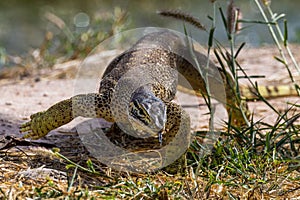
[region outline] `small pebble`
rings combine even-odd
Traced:
[[[41,78],[39,77],[37,77],[33,80],[36,82],[37,82],[41,81]]]

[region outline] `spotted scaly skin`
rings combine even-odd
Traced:
[[[142,143],[130,145],[130,140],[127,148],[133,151],[145,151],[163,147],[170,143],[177,134],[181,134],[185,137],[173,144],[175,152],[181,144],[189,144],[190,140],[190,122],[189,115],[177,104],[171,102],[176,92],[176,87],[177,81],[175,76],[170,73],[171,69],[177,70],[177,58],[170,50],[176,48],[178,36],[167,31],[167,32],[154,33],[147,35],[138,41],[135,46],[125,52],[116,58],[109,64],[100,84],[99,93],[93,93],[77,95],[57,103],[45,111],[34,114],[30,116],[30,121],[22,125],[20,131],[28,133],[23,138],[37,139],[46,135],[50,131],[71,121],[78,116],[87,117],[94,117],[101,118],[114,123],[116,121],[111,111],[116,111],[119,117],[118,122],[128,123],[128,111],[124,110],[124,106],[117,106],[113,108],[110,107],[117,83],[120,79],[125,77],[126,84],[130,85],[137,80],[131,81],[130,78],[126,79],[126,74],[129,70],[142,68],[141,66],[152,69],[151,64],[157,67],[151,70],[149,75],[153,82],[149,85],[143,86],[145,92],[152,100],[156,98],[163,102],[166,109],[166,116],[162,141],[159,141],[156,136],[150,137]],[[119,105],[124,105],[128,103],[123,98],[117,99]],[[151,48],[144,48],[149,44],[156,42],[155,46]],[[130,91],[125,88],[124,95],[131,95]],[[165,82],[169,87],[163,86]],[[150,116],[154,119],[160,117]],[[117,138],[119,133],[114,133]],[[159,71],[157,66],[161,67]]]
[[[112,112],[118,113],[118,122],[129,124],[128,111],[124,109],[128,103],[125,99],[130,98],[131,90],[130,86],[141,80],[133,80],[130,76],[130,70],[138,70],[144,67],[149,72],[148,76],[154,81],[150,84],[142,87],[146,97],[149,96],[149,100],[157,101],[159,99],[158,105],[163,105],[158,109],[162,110],[166,109],[166,117],[164,127],[163,139],[160,143],[154,135],[139,143],[130,144],[130,139],[126,148],[136,151],[147,149],[160,148],[169,144],[175,136],[182,134],[185,137],[181,139],[181,143],[172,144],[174,151],[184,144],[188,144],[191,139],[190,130],[190,122],[189,115],[178,105],[172,102],[174,98],[178,81],[178,77],[172,72],[176,71],[183,75],[190,83],[194,90],[198,91],[201,90],[203,94],[207,94],[205,82],[196,68],[189,54],[190,49],[178,35],[169,31],[161,31],[148,34],[141,38],[134,46],[117,57],[110,63],[106,70],[100,83],[99,93],[93,93],[77,95],[68,99],[57,103],[45,111],[30,116],[31,120],[21,126],[20,132],[29,132],[23,137],[37,139],[46,135],[50,131],[71,121],[78,116],[102,118],[110,122],[116,122]],[[224,103],[228,111],[231,115],[235,124],[244,124],[244,119],[240,110],[241,106],[241,102],[235,97],[233,85],[226,72],[210,63],[208,81],[215,92],[213,97]],[[122,92],[123,96],[117,99],[117,106],[110,107],[114,93],[120,80],[124,80],[124,85],[126,86]],[[202,53],[195,52],[200,67],[207,66],[207,59]],[[160,117],[152,114],[145,123],[155,126],[154,120]],[[220,89],[220,84],[225,86],[226,96],[226,100]],[[221,73],[221,80],[215,78],[216,73]],[[132,119],[140,124],[142,120],[138,118]],[[117,137],[121,133],[116,132],[114,136]],[[150,113],[141,113],[146,115]]]

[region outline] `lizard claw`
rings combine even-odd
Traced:
[[[31,125],[32,127],[31,123],[32,124],[30,120],[29,122],[27,122],[21,125],[20,130],[21,133],[28,132],[23,136],[24,140],[26,138],[35,139],[39,139],[41,136],[38,135],[33,131]]]
[[[39,112],[30,116],[31,120],[30,121],[25,123],[20,126],[20,131],[21,133],[28,132],[22,137],[25,138],[38,139],[44,136],[49,132],[47,129],[48,128],[44,126],[46,122],[43,116],[44,112]]]
[[[21,133],[26,132],[31,130],[31,121],[30,121],[28,122],[27,122],[21,125],[20,128],[20,132],[23,132]]]
[[[72,102],[71,98],[66,100],[62,101],[52,106],[48,109],[45,111],[39,112],[34,114],[30,116],[30,121],[23,124],[20,128],[20,132],[26,132],[28,133],[23,136],[25,138],[38,139],[42,137],[47,135],[50,131],[67,123],[73,119],[72,112]]]

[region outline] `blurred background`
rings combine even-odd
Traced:
[[[41,45],[48,45],[47,48],[50,52],[55,51],[61,46],[62,39],[54,39],[58,36],[63,37],[69,41],[73,41],[77,39],[75,34],[79,35],[81,40],[88,40],[90,36],[98,38],[90,42],[97,42],[114,33],[120,31],[134,28],[152,26],[164,27],[174,29],[183,32],[183,23],[169,18],[164,18],[156,14],[156,10],[173,9],[179,9],[189,13],[196,17],[209,29],[211,25],[211,20],[207,17],[213,15],[213,7],[211,1],[207,0],[191,0],[187,1],[177,0],[168,0],[164,1],[160,0],[144,1],[122,0],[91,0],[87,1],[77,0],[25,0],[0,0],[0,56],[5,54],[14,55],[23,55],[36,48],[41,48]],[[279,14],[286,13],[288,24],[289,41],[293,43],[300,42],[300,28],[299,15],[300,1],[291,0],[279,1],[273,0],[271,4],[273,11]],[[269,33],[266,25],[252,24],[247,24],[247,28],[240,32],[236,42],[244,41],[253,46],[257,46],[268,43],[272,43],[272,39]],[[234,3],[241,9],[243,19],[263,20],[253,0],[239,0]],[[196,29],[188,25],[188,30],[196,40],[205,45],[207,40],[207,34]],[[217,22],[216,37],[222,42],[227,40],[219,13],[217,9]],[[226,8],[228,1],[224,0],[220,0],[216,2],[223,10],[226,15]],[[51,45],[44,43],[51,40]],[[73,42],[71,45],[81,45]],[[89,31],[90,32],[84,36],[83,34]]]

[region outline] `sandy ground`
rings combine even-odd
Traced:
[[[68,98],[83,91],[92,92],[96,92],[98,88],[99,77],[105,68],[98,69],[95,80],[91,82],[84,82],[85,88],[78,89],[78,85],[83,83],[78,80],[78,74],[82,73],[82,68],[78,68],[79,61],[72,61],[62,66],[55,66],[53,70],[41,74],[37,74],[31,77],[20,80],[16,77],[12,77],[8,79],[2,79],[0,82],[0,91],[1,95],[0,102],[0,136],[13,135],[19,137],[21,136],[18,129],[20,124],[28,120],[30,115],[36,112],[44,110],[58,101]],[[286,68],[273,58],[276,53],[275,47],[263,47],[258,49],[247,49],[240,55],[239,60],[240,64],[245,68],[248,75],[263,75],[267,78],[256,79],[261,85],[280,84],[289,84],[290,80]],[[191,115],[193,130],[202,130],[208,127],[209,118],[203,99],[194,97],[189,95],[178,92],[176,101],[183,105]],[[275,121],[276,117],[275,113],[262,102],[248,102],[250,108],[255,114],[255,120],[263,120],[266,122],[271,123]],[[286,103],[300,103],[299,97],[284,97],[270,100],[270,103],[276,108],[283,111],[289,107]],[[104,62],[106,63],[110,60],[103,61],[99,58],[93,66],[106,66],[98,63]],[[76,121],[63,127],[63,129],[70,129],[76,125]],[[299,78],[300,76],[295,69],[291,68],[293,74],[300,83]],[[293,46],[294,52],[299,52],[300,46]],[[72,77],[70,78],[56,78],[58,77]],[[295,60],[300,60],[298,55]],[[200,107],[195,106],[200,103]],[[55,135],[57,131],[52,131]],[[245,80],[241,82],[245,83]]]

